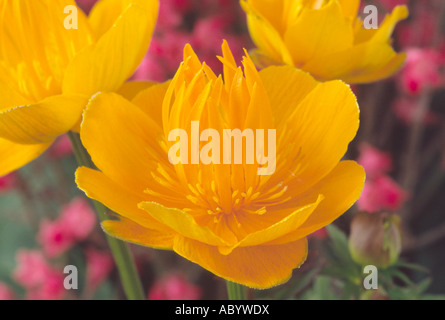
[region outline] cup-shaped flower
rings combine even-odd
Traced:
[[[359,123],[359,111],[355,97],[348,86],[340,81],[320,83],[304,72],[288,66],[272,66],[258,72],[248,55],[242,60],[243,68],[237,66],[228,45],[224,41],[222,49],[223,76],[217,76],[205,63],[201,63],[189,44],[184,49],[184,60],[172,81],[142,90],[131,102],[114,93],[101,93],[94,97],[85,109],[80,138],[100,171],[81,167],[76,173],[77,184],[88,196],[101,202],[117,213],[119,220],[108,220],[102,224],[105,231],[115,237],[146,246],[171,250],[225,279],[256,288],[267,288],[285,282],[293,270],[305,261],[307,254],[306,236],[330,223],[343,213],[359,198],[364,182],[364,169],[353,161],[340,161],[356,133]],[[225,139],[237,129],[239,134],[228,147],[224,148]],[[248,160],[250,148],[254,145],[257,158]],[[172,138],[174,132],[182,132],[179,142]],[[266,150],[266,145],[269,163],[264,162]],[[235,161],[242,154],[242,162]],[[185,148],[176,148],[182,142]],[[271,165],[275,153],[275,166]],[[248,132],[254,132],[255,140]]]
[[[77,127],[80,122],[83,109],[91,96],[99,91],[114,91],[122,87],[124,83],[132,74],[142,59],[148,47],[157,17],[158,7],[158,0],[105,0],[99,1],[88,17],[75,6],[74,0],[43,0],[21,1],[0,0],[0,177],[28,163],[45,151],[58,135]]]
[[[379,80],[390,76],[400,68],[405,59],[405,54],[397,54],[391,46],[391,35],[397,22],[407,17],[408,11],[406,6],[398,6],[385,19],[377,29],[367,28],[358,15],[360,0],[241,0],[241,4],[247,15],[248,28],[252,38],[257,47],[252,54],[252,59],[260,66],[284,64],[305,70],[321,81],[339,79],[349,83],[365,83]]]

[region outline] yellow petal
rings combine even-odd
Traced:
[[[151,173],[160,161],[169,162],[161,157],[168,158],[157,143],[157,135],[161,130],[158,125],[137,107],[119,95],[112,93],[103,93],[97,95],[90,101],[84,114],[84,118],[81,128],[81,138],[84,145],[90,154],[95,165],[111,179],[126,186],[135,192],[142,192],[149,186],[152,179]]]
[[[167,208],[159,204],[151,202],[143,202],[138,205],[139,207],[147,212],[151,216],[158,221],[170,227],[182,236],[202,242],[210,245],[219,246],[229,246],[233,243],[227,241],[236,241],[236,239],[222,239],[212,232],[209,228],[205,227],[199,226],[191,215],[181,210],[173,208]]]
[[[262,230],[251,233],[234,246],[230,247],[223,247],[219,248],[220,252],[225,255],[231,253],[234,248],[241,247],[263,245],[276,239],[284,236],[298,229],[311,215],[323,199],[323,196],[319,196],[315,202],[296,209],[283,219]],[[255,219],[260,219],[263,217],[259,216]],[[268,214],[274,214],[273,211]]]
[[[131,220],[140,225],[146,228],[158,230],[170,230],[169,228],[159,223],[146,213],[138,208],[138,203],[145,200],[141,194],[136,194],[123,186],[116,183],[99,171],[83,167],[79,167],[76,172],[76,182],[79,188],[89,197],[102,203],[107,207],[121,216]]]
[[[59,135],[68,131],[77,123],[80,118],[82,111],[88,100],[88,97],[77,95],[61,95],[50,97],[35,104],[14,107],[0,112],[0,137],[19,143],[26,144],[36,144],[48,142],[53,140]]]
[[[379,27],[374,35],[370,41],[377,42],[388,42],[393,32],[395,27],[398,22],[407,18],[409,13],[407,6],[396,6],[391,14],[385,18],[385,19]]]
[[[350,208],[359,198],[365,182],[365,173],[363,168],[354,161],[341,161],[332,172],[308,191],[299,196],[306,201],[317,198],[320,194],[324,196],[324,199],[309,217],[297,230],[271,242],[270,244],[279,244],[286,243],[300,239],[331,223]],[[297,205],[302,200],[295,200]]]
[[[349,143],[355,137],[359,124],[359,111],[356,99],[349,86],[338,80],[319,84],[302,100],[298,106],[293,108],[293,112],[285,122],[286,126],[277,128],[277,132],[286,132],[277,139],[277,172],[271,176],[265,187],[265,190],[288,180],[288,195],[296,196],[308,189],[333,170],[345,153]],[[294,160],[289,162],[289,157]],[[290,90],[289,95],[294,94]]]
[[[159,249],[173,249],[173,242],[175,235],[174,233],[168,233],[146,228],[130,220],[121,217],[119,221],[113,220],[109,220],[102,222],[102,227],[106,233],[121,240],[137,244],[139,245],[151,247]]]
[[[185,258],[197,264],[222,278],[254,288],[260,289],[264,289],[284,283],[290,278],[293,269],[298,267],[306,260],[307,254],[307,241],[304,239],[283,245],[272,245],[249,247],[238,248],[228,255],[221,255],[216,247],[210,246],[197,241],[181,237],[176,237],[174,244],[174,251]]]
[[[113,91],[118,89],[133,73],[143,58],[147,50],[156,21],[158,9],[158,0],[136,0],[129,3],[110,29],[99,39],[97,43],[85,49],[77,55],[69,65],[66,72],[63,84],[63,93],[81,93],[91,95],[101,91]]]
[[[348,17],[352,19],[355,19],[357,15],[360,5],[360,0],[338,0],[341,6],[343,14]]]
[[[0,66],[0,112],[4,111],[17,106],[31,104],[33,101],[28,98],[24,97],[18,90],[18,89],[14,87],[14,83],[11,83],[11,79],[8,74],[6,70]]]
[[[160,124],[162,123],[162,103],[167,90],[170,83],[170,81],[160,84],[156,84],[146,89],[141,91],[133,98],[132,103],[137,106],[143,111],[152,119],[157,123]]]
[[[250,34],[253,40],[262,53],[277,61],[282,61],[288,65],[293,65],[292,57],[287,47],[286,46],[282,37],[272,24],[258,11],[245,1],[241,1],[241,4],[244,10],[247,14],[247,22]]]
[[[303,10],[297,20],[293,24],[289,25],[284,37],[284,41],[292,56],[294,63],[298,66],[316,56],[323,55],[344,50],[353,45],[354,34],[350,20],[343,15],[342,9],[337,1],[331,1],[320,9],[313,9],[307,8]]]
[[[8,70],[11,86],[15,86],[15,91],[19,92],[33,103],[52,95],[60,94],[65,68],[76,53],[91,44],[93,40],[85,14],[81,10],[77,10],[77,29],[65,29],[65,20],[69,17],[64,9],[68,6],[75,6],[75,0],[48,0],[26,1],[5,1],[0,1],[0,49],[0,59]]]
[[[35,159],[43,153],[52,143],[37,144],[27,145],[18,144],[5,139],[0,138],[0,154],[2,155],[0,158],[0,176],[3,176],[25,165]]]
[[[130,81],[125,83],[115,92],[118,94],[122,96],[126,99],[130,101],[135,97],[142,91],[156,84],[156,83],[148,81]]]
[[[388,43],[382,43],[366,42],[357,45],[344,51],[314,59],[308,62],[303,68],[311,73],[316,77],[321,80],[332,78],[339,78],[349,83],[361,83],[379,80],[389,76],[397,71],[401,66],[405,59],[405,55],[401,54],[397,55]]]
[[[289,66],[273,66],[264,69],[259,72],[262,81],[271,103],[273,112],[276,120],[276,126],[279,127],[284,120],[288,119],[290,115],[303,99],[316,87],[317,83],[310,74],[307,73]]]

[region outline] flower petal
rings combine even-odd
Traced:
[[[284,121],[285,125],[277,128],[278,135],[277,142],[277,174],[272,175],[264,187],[264,191],[284,182],[288,187],[288,195],[296,196],[308,189],[333,170],[345,153],[349,143],[355,137],[359,124],[359,111],[356,99],[349,86],[340,81],[329,81],[331,82],[320,83],[301,101],[299,105],[293,108],[293,113]],[[271,98],[272,106],[275,101]],[[282,132],[287,134],[278,134]],[[294,161],[287,160],[294,159]]]
[[[57,136],[70,130],[79,121],[83,109],[89,98],[79,95],[60,95],[50,97],[35,104],[20,106],[5,110],[0,112],[0,137],[19,143],[26,144],[36,144],[48,142],[54,140]]]
[[[146,81],[130,81],[125,83],[115,92],[118,94],[122,96],[126,99],[130,101],[135,97],[142,91],[156,84],[157,83]]]
[[[146,228],[136,223],[131,220],[120,217],[120,221],[114,220],[107,220],[102,223],[102,227],[106,233],[121,240],[137,244],[139,245],[151,247],[159,249],[172,249],[175,233],[168,233]]]
[[[144,90],[142,90],[133,98],[132,103],[139,107],[143,111],[152,119],[157,123],[162,124],[162,105],[165,95],[170,84],[170,81],[167,82],[156,84]]]
[[[320,203],[314,211],[308,218],[296,231],[276,240],[269,244],[279,244],[286,243],[300,239],[331,223],[350,208],[358,199],[363,189],[365,178],[365,172],[363,168],[354,161],[341,161],[332,172],[313,187],[305,193],[300,195],[295,201],[295,205],[302,201],[307,201],[315,198],[320,194],[324,195],[324,200]]]
[[[283,245],[269,245],[250,247],[237,248],[230,255],[221,255],[216,247],[210,246],[197,241],[181,237],[176,237],[174,244],[174,251],[185,258],[193,262],[198,264],[204,268],[222,278],[254,288],[263,289],[278,285],[285,282],[290,278],[293,269],[298,267],[306,260],[307,254],[307,240],[303,239]]]
[[[198,225],[191,215],[181,210],[174,208],[167,208],[159,204],[151,202],[143,202],[139,204],[139,208],[143,209],[158,221],[170,227],[182,236],[202,242],[210,245],[219,246],[230,246],[237,239],[222,239],[212,232],[209,228]]]
[[[135,194],[124,187],[117,184],[103,174],[102,172],[84,167],[79,167],[76,172],[76,182],[79,188],[89,197],[102,203],[107,207],[117,213],[121,216],[131,220],[140,225],[149,229],[164,230],[170,230],[169,228],[159,223],[149,215],[138,208],[138,203],[145,200],[141,195]]]
[[[252,246],[264,244],[272,241],[278,238],[280,238],[298,229],[310,216],[322,201],[324,197],[320,195],[314,203],[310,203],[295,210],[283,219],[264,229],[251,233],[234,246],[230,247],[219,247],[220,253],[225,255],[231,253],[234,248],[241,247]],[[256,217],[256,219],[262,219],[261,215],[260,217]]]
[[[149,186],[152,178],[151,172],[156,169],[156,165],[162,160],[160,154],[164,153],[156,142],[158,138],[158,134],[161,130],[158,125],[134,105],[119,95],[112,93],[102,93],[95,96],[88,105],[84,113],[84,118],[81,128],[81,138],[84,145],[90,154],[95,165],[107,176],[114,181],[127,187],[135,192],[142,193]]]
[[[277,127],[281,126],[282,121],[288,119],[290,115],[298,105],[317,85],[317,83],[310,74],[289,66],[271,66],[260,71],[259,73],[265,89],[273,107],[272,110],[275,117]]]
[[[0,159],[0,176],[3,176],[25,165],[35,159],[39,156],[50,146],[52,142],[42,144],[38,144],[24,145],[15,143],[5,139],[0,138],[0,153],[2,156]]]
[[[316,56],[345,50],[353,45],[354,37],[354,33],[350,19],[344,16],[340,4],[336,1],[331,1],[319,9],[305,8],[294,23],[289,25],[284,36],[284,41],[292,56],[295,65],[300,65],[305,62]]]
[[[303,68],[319,79],[334,78],[340,78],[344,81],[350,83],[362,83],[379,80],[389,76],[398,70],[405,59],[405,54],[396,54],[389,43],[382,43],[366,42],[357,45],[344,51],[321,57],[310,60]]]
[[[288,65],[293,65],[293,61],[291,55],[284,42],[282,37],[272,24],[257,10],[247,1],[241,1],[240,3],[247,15],[247,22],[250,34],[253,40],[262,53],[274,60],[283,62]]]
[[[125,1],[124,10],[108,31],[104,33],[97,43],[86,48],[79,53],[68,66],[63,83],[63,93],[81,93],[89,95],[93,95],[99,91],[115,91],[132,75],[144,56],[148,48],[155,24],[158,10],[158,0],[135,0],[133,1]]]

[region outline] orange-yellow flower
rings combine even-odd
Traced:
[[[378,29],[367,29],[363,26],[363,22],[357,15],[361,0],[241,0],[241,4],[247,14],[248,27],[252,38],[258,48],[252,53],[252,57],[257,64],[261,66],[285,64],[307,71],[319,80],[323,81],[327,80],[340,79],[348,83],[365,83],[380,80],[390,76],[401,67],[405,59],[405,54],[397,54],[391,46],[391,35],[396,24],[408,16],[407,6],[398,6],[381,24]]]
[[[127,78],[131,76],[147,50],[157,17],[158,0],[107,0],[98,2],[88,18],[81,11],[76,9],[74,0],[0,0],[0,176],[21,167],[34,159],[47,149],[57,136],[74,128],[79,123],[83,109],[91,95],[99,91],[113,91],[119,89]]]
[[[114,93],[100,93],[91,100],[85,112],[81,130],[81,138],[99,171],[82,167],[76,173],[77,184],[90,197],[103,203],[118,214],[119,220],[110,220],[103,223],[104,231],[118,238],[146,246],[171,250],[225,279],[256,288],[267,288],[284,282],[290,277],[292,270],[304,262],[307,255],[307,235],[330,223],[343,213],[359,198],[364,182],[364,169],[353,161],[340,161],[356,133],[359,123],[359,111],[355,97],[348,86],[340,81],[320,83],[304,72],[288,66],[273,66],[258,72],[248,56],[243,59],[244,70],[237,66],[228,46],[224,41],[222,62],[224,67],[224,78],[215,75],[207,65],[201,63],[189,45],[184,48],[184,60],[172,81],[156,85],[140,92],[131,102]],[[168,153],[175,141],[169,141],[168,136],[171,131],[180,128],[190,133],[192,121],[199,121],[201,134],[207,128],[213,128],[219,132],[225,129],[276,129],[276,169],[272,175],[258,175],[259,163],[203,164],[172,164]],[[190,159],[197,152],[189,143],[188,154]],[[201,141],[198,149],[202,151],[207,143]]]

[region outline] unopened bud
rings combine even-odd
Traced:
[[[401,243],[400,220],[398,216],[393,214],[361,212],[355,215],[351,223],[351,230],[349,240],[349,248],[352,258],[358,263],[362,265],[373,265],[384,268],[388,267],[396,262],[401,252]]]

